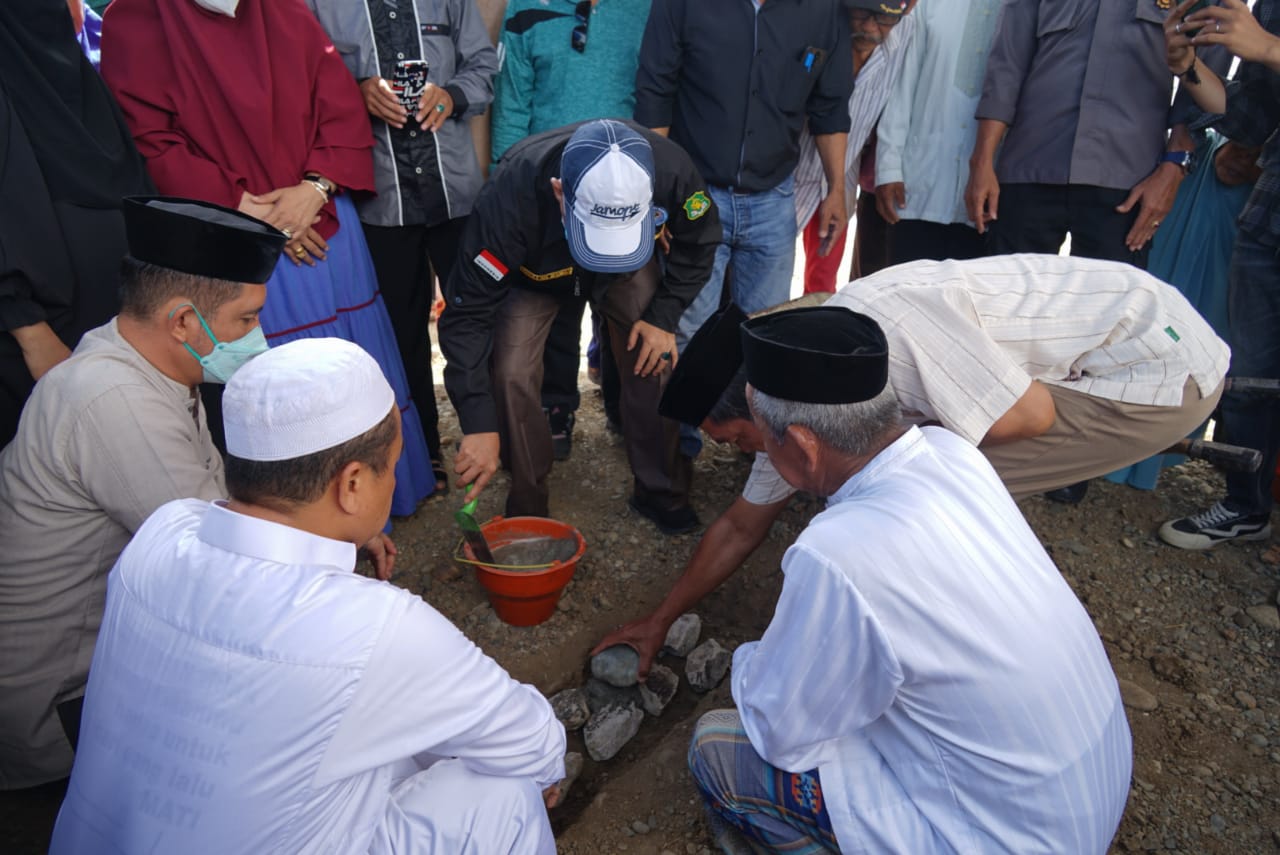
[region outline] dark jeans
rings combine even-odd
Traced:
[[[889,227],[891,242],[889,252],[890,264],[895,265],[918,260],[971,259],[981,257],[986,253],[984,237],[972,227],[962,223],[946,224],[914,219],[904,219]]]
[[[511,488],[506,504],[506,515],[548,516],[548,478],[553,460],[550,429],[541,409],[542,357],[555,317],[566,300],[554,294],[513,287],[497,311],[493,339],[492,372],[495,404],[498,412],[503,462],[511,471]],[[657,291],[661,275],[656,257],[641,270],[626,276],[599,277],[590,290],[592,302],[603,313],[620,379],[620,406],[626,451],[633,472],[635,496],[648,504],[665,510],[687,506],[692,470],[691,461],[678,453],[678,423],[658,416],[657,406],[671,372],[641,378],[633,373],[641,347],[626,351],[627,336],[633,324],[640,318]]]
[[[1241,377],[1280,378],[1280,251],[1241,231],[1237,236],[1232,255],[1228,296],[1228,312],[1232,352],[1231,375]],[[1280,442],[1280,401],[1273,397],[1251,396],[1228,392],[1221,400],[1222,441],[1257,449],[1264,455],[1261,467],[1254,473],[1230,472],[1226,473],[1227,497],[1233,507],[1250,514],[1269,513],[1273,503],[1271,490]]]
[[[1142,269],[1146,269],[1149,245],[1139,252],[1130,252],[1124,240],[1138,215],[1137,205],[1126,215],[1115,210],[1125,199],[1130,191],[1084,185],[1062,185],[1010,183],[1001,185],[998,208],[999,219],[990,225],[987,249],[990,254],[1031,253],[1057,254],[1068,232],[1072,238],[1071,252],[1073,256],[1126,262]]]
[[[430,459],[441,461],[438,413],[431,362],[430,311],[434,296],[432,273],[446,282],[456,258],[456,247],[467,218],[459,218],[431,227],[418,225],[387,227],[364,224],[363,228],[384,303],[394,331],[412,399],[416,404],[422,424]]]

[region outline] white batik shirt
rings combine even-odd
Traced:
[[[1116,829],[1127,797],[1132,763],[1130,734],[1111,667],[1089,617],[1041,546],[988,463],[973,446],[942,428],[912,428],[843,485],[783,557],[784,586],[772,621],[759,642],[744,644],[734,654],[732,690],[752,745],[767,762],[790,772],[818,769],[825,802],[842,852],[1103,855]]]

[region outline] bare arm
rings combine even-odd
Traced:
[[[787,504],[786,499],[771,504],[756,505],[739,496],[728,510],[712,523],[700,541],[683,574],[655,611],[612,632],[599,643],[592,653],[617,644],[628,644],[640,654],[639,672],[642,677],[646,675],[664,640],[670,625],[728,579],[765,539],[772,524]]]
[[[981,235],[985,232],[988,224],[998,218],[998,199],[1000,190],[994,167],[995,153],[1008,128],[1007,124],[1001,120],[983,118],[979,120],[974,148],[970,160],[970,172],[965,194],[967,213]]]
[[[848,216],[845,195],[844,166],[848,137],[847,133],[817,134],[814,138],[827,182],[828,192],[820,204],[818,211],[820,222],[819,234],[824,240],[822,255],[826,255],[831,250],[830,241],[844,229]]]
[[[1030,387],[1009,410],[994,423],[978,445],[983,447],[997,445],[1038,436],[1050,429],[1056,417],[1054,402],[1047,386],[1036,380],[1032,380]]]

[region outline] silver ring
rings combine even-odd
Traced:
[[[667,361],[671,360],[672,356],[671,352],[667,351],[660,354],[660,360]]]
[[[1175,25],[1175,34],[1181,34],[1183,25],[1181,22]]]
[[[446,108],[442,103],[437,103],[435,106],[435,110],[440,113],[444,113]]]
[[[1221,34],[1222,30],[1220,21],[1215,22],[1215,29],[1216,33]]]

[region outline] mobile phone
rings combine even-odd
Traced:
[[[1186,17],[1196,12],[1200,11],[1216,4],[1215,0],[1197,0],[1183,15],[1184,22]],[[1203,25],[1184,29],[1182,33],[1188,36],[1193,36],[1200,31]]]

